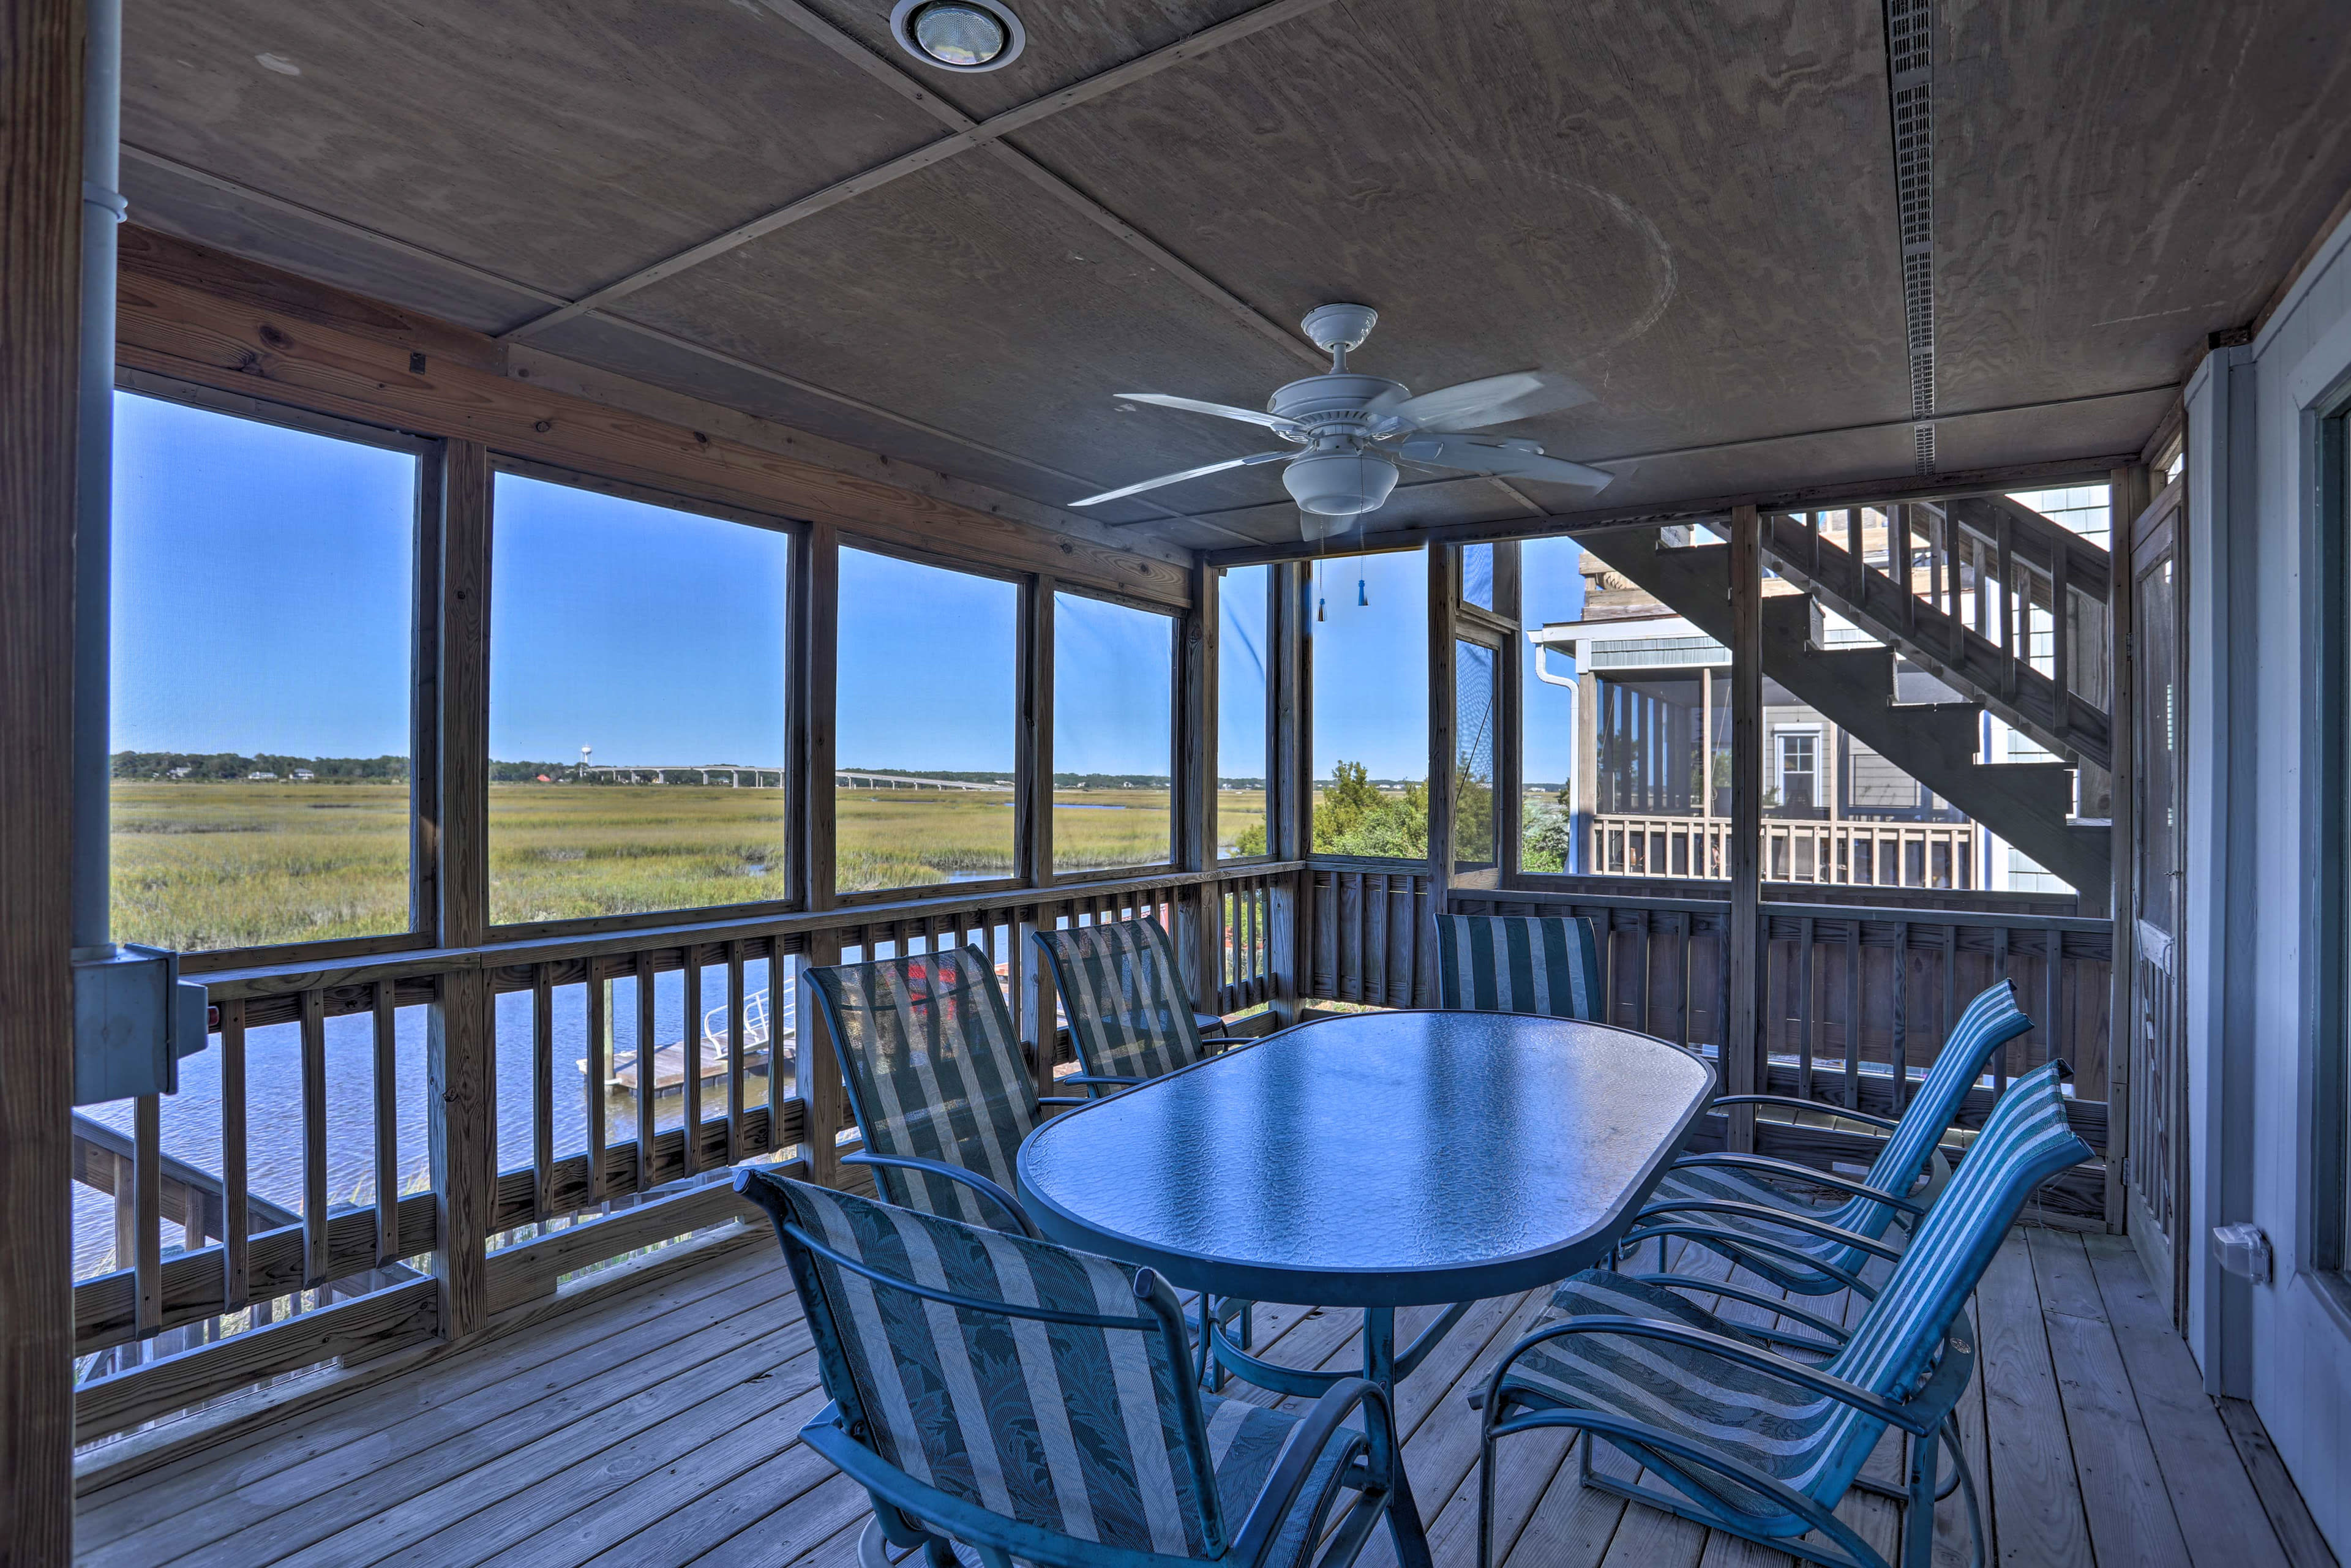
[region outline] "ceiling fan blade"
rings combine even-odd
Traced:
[[[1530,443],[1501,444],[1451,435],[1420,435],[1408,440],[1397,448],[1399,455],[1412,461],[1494,476],[1520,477],[1573,486],[1594,491],[1604,488],[1615,477],[1604,470],[1543,455]]]
[[[1068,503],[1072,507],[1087,507],[1123,497],[1168,485],[1238,467],[1259,465],[1296,455],[1291,450],[1280,450],[1252,455],[1159,476]]]
[[[1522,371],[1466,382],[1411,397],[1387,410],[1381,425],[1391,430],[1410,426],[1435,432],[1466,430],[1557,412],[1592,401],[1593,393],[1567,377],[1541,371]]]
[[[1284,433],[1295,432],[1301,429],[1295,423],[1267,413],[1225,404],[1169,394],[1133,392],[1114,393],[1118,399],[1197,413],[1249,423]]]

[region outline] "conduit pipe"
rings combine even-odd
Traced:
[[[77,963],[112,957],[110,917],[110,646],[112,406],[115,347],[117,232],[128,205],[120,193],[120,158],[121,0],[87,0],[77,522],[75,535],[75,613],[71,896],[72,944]]]
[[[75,561],[70,915],[74,992],[74,1103],[83,1104],[177,1091],[177,1060],[202,1049],[207,1041],[207,994],[202,982],[181,982],[175,953],[113,942],[110,927],[110,620],[114,365],[116,355],[118,228],[128,205],[119,192],[122,0],[85,0],[86,42]]]

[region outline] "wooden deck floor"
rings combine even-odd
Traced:
[[[776,1253],[765,1243],[360,1391],[84,1499],[78,1560],[95,1568],[162,1568],[166,1564],[498,1564],[505,1568],[849,1565],[865,1514],[863,1497],[794,1437],[823,1403],[806,1327]],[[2043,1228],[2019,1228],[2006,1243],[1977,1301],[1985,1358],[1961,1412],[2002,1564],[2312,1568],[2331,1561],[2257,1431],[2215,1409],[2125,1242]],[[1501,1479],[1509,1564],[1522,1568],[1717,1568],[1791,1561],[1577,1484],[1573,1455],[1555,1434],[1534,1433],[1507,1445]],[[1535,1296],[1480,1303],[1401,1393],[1408,1466],[1443,1568],[1474,1562],[1476,1423],[1461,1395],[1541,1306]],[[1348,1313],[1261,1307],[1280,1360],[1343,1366],[1358,1354]],[[1899,1517],[1895,1503],[1862,1496],[1845,1505],[1865,1537],[1892,1548]],[[1964,1563],[1968,1541],[1956,1498],[1946,1503],[1938,1561]],[[1891,1443],[1872,1463],[1892,1477]],[[1390,1564],[1384,1537],[1365,1561]]]

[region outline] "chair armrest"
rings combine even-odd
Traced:
[[[1792,1301],[1724,1281],[1668,1273],[1630,1276],[1646,1284],[1669,1287],[1695,1293],[1727,1296],[1796,1320],[1824,1336],[1831,1343],[1820,1348],[1830,1352],[1850,1338],[1852,1331],[1795,1305]]]
[[[1916,1216],[1926,1212],[1923,1206],[1852,1179],[1785,1160],[1753,1155],[1721,1152],[1684,1156],[1676,1161],[1676,1167],[1709,1166],[1750,1170],[1801,1181],[1882,1204],[1901,1212]]]
[[[1864,1123],[1890,1133],[1897,1127],[1898,1121],[1821,1102],[1789,1096],[1768,1094],[1721,1095],[1710,1103],[1709,1111],[1727,1105],[1743,1104],[1775,1105],[1792,1110],[1821,1113]]]
[[[1644,1207],[1634,1219],[1635,1230],[1652,1215],[1698,1214],[1727,1214],[1820,1238],[1886,1260],[1898,1261],[1902,1254],[1874,1239],[1820,1220],[1761,1205],[1718,1199],[1679,1199],[1657,1203]]]
[[[1330,1440],[1344,1429],[1348,1437],[1369,1437],[1375,1459],[1384,1449],[1392,1471],[1397,1453],[1390,1400],[1378,1385],[1360,1376],[1337,1383],[1322,1393],[1306,1412],[1273,1471],[1269,1475],[1231,1542],[1230,1555],[1237,1560],[1255,1563],[1273,1543]],[[1368,1403],[1376,1410],[1377,1433],[1369,1418],[1362,1434],[1342,1428],[1346,1418]]]
[[[1865,1301],[1875,1301],[1878,1291],[1855,1272],[1823,1260],[1790,1244],[1698,1221],[1658,1224],[1624,1238],[1619,1246],[1632,1249],[1650,1241],[1677,1237],[1692,1239],[1752,1267],[1758,1259],[1799,1271],[1827,1276]]]
[[[1120,1090],[1135,1086],[1146,1081],[1139,1078],[1105,1075],[1071,1074],[1056,1078],[1052,1081],[1057,1086],[1083,1085],[1090,1091],[1086,1103],[1107,1096],[1104,1091]],[[1064,1096],[1052,1100],[1040,1099],[1040,1103],[1056,1103]]]
[[[1488,1380],[1486,1408],[1496,1410],[1501,1384],[1511,1364],[1530,1349],[1551,1341],[1582,1334],[1610,1334],[1679,1344],[1781,1379],[1804,1391],[1826,1397],[1922,1437],[1931,1434],[1941,1420],[1939,1413],[1929,1417],[1830,1373],[1686,1324],[1624,1316],[1597,1314],[1575,1317],[1541,1328],[1521,1338],[1498,1364]]]
[[[1238,1037],[1203,1036],[1200,1042],[1205,1045],[1216,1045],[1227,1047],[1258,1043],[1255,1039]]]
[[[981,1195],[1016,1223],[1020,1234],[1031,1239],[1040,1239],[1040,1233],[1019,1203],[1009,1192],[986,1176],[959,1166],[916,1157],[888,1156],[861,1151],[841,1156],[841,1163],[905,1169],[938,1176],[962,1184]]]

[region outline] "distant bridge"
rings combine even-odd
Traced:
[[[1008,793],[1013,787],[1009,782],[978,782],[909,775],[901,773],[835,769],[836,787],[845,789],[906,789]]]
[[[580,778],[600,778],[617,783],[668,784],[670,773],[694,778],[705,786],[714,783],[738,788],[781,789],[786,785],[784,770],[719,763],[716,765],[593,765],[576,769]],[[835,769],[837,789],[893,789],[1002,793],[1009,792],[1013,787],[1009,781],[976,781],[920,776],[891,771]]]
[[[737,788],[785,788],[785,770],[722,764],[641,766],[597,765],[576,769],[582,778],[602,777],[614,782],[666,784],[668,772],[697,776],[701,784],[723,783]]]

